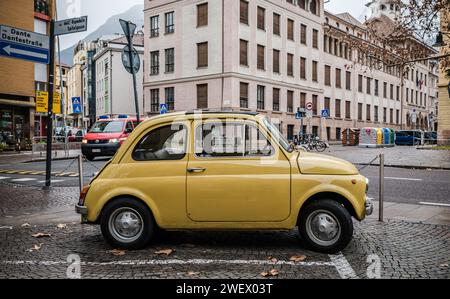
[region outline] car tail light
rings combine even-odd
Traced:
[[[80,194],[79,201],[79,205],[82,206],[84,205],[85,199],[88,192],[90,188],[90,185],[86,185],[88,186],[85,186],[82,190]]]

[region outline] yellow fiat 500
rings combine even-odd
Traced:
[[[102,233],[111,246],[127,249],[137,249],[146,246],[152,238],[157,227],[166,230],[291,230],[298,226],[301,240],[308,248],[321,252],[332,253],[342,250],[350,242],[353,232],[352,217],[360,221],[372,213],[372,204],[366,197],[368,182],[351,163],[328,156],[296,151],[266,116],[249,113],[204,112],[200,113],[177,113],[154,117],[139,125],[115,155],[82,191],[76,209],[85,223],[100,224]]]

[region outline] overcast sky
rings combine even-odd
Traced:
[[[58,18],[62,19],[81,16],[88,15],[88,32],[63,36],[61,38],[61,48],[63,49],[69,47],[74,44],[79,40],[83,38],[103,24],[109,17],[123,12],[134,5],[143,4],[145,0],[57,0],[58,4]],[[326,9],[334,13],[349,12],[358,19],[364,12],[365,5],[368,1],[366,0],[332,0],[326,5]]]

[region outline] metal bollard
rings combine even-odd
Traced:
[[[379,221],[382,222],[383,222],[383,218],[384,202],[384,154],[380,154],[379,159],[380,159],[379,174]]]
[[[84,156],[80,155],[78,157],[78,167],[79,179],[79,183],[80,193],[81,193],[84,187],[83,178],[83,157]]]

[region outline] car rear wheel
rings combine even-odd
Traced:
[[[154,235],[155,225],[154,219],[151,212],[143,203],[131,198],[121,198],[110,203],[103,211],[101,219],[101,231],[106,240],[115,248],[128,249],[142,249],[148,244]]]
[[[352,239],[353,231],[353,224],[351,216],[344,206],[333,200],[319,200],[306,205],[301,213],[298,225],[301,239],[305,245],[315,251],[326,253],[335,253],[340,251],[346,247]]]

